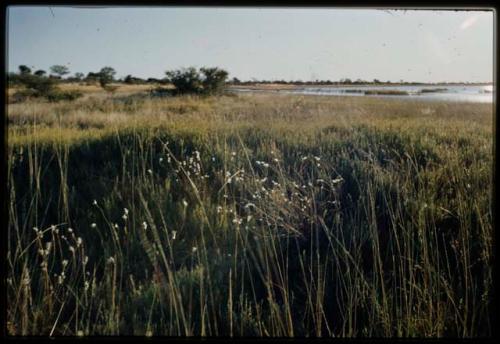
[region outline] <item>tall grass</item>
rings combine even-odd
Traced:
[[[8,330],[11,335],[55,335],[282,336],[334,336],[467,337],[492,335],[492,212],[491,208],[492,136],[492,107],[484,104],[431,103],[359,98],[252,95],[235,97],[154,99],[138,96],[89,98],[74,102],[9,104],[8,173]]]

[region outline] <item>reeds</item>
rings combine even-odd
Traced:
[[[468,337],[492,335],[492,229],[491,191],[492,153],[491,106],[480,104],[425,103],[365,98],[346,99],[321,97],[252,95],[216,98],[135,98],[129,103],[101,97],[60,104],[29,103],[9,105],[8,175],[9,209],[7,265],[8,328],[11,335],[84,335],[255,336],[301,337],[330,336]]]

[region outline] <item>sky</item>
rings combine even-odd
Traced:
[[[16,71],[19,65],[24,64],[35,69],[49,70],[50,66],[57,64],[66,65],[72,73],[98,72],[103,66],[112,66],[117,72],[117,77],[131,76],[163,78],[166,71],[186,67],[220,67],[241,80],[338,80],[343,78],[386,81],[449,82],[491,82],[493,78],[493,11],[388,11],[373,9],[296,8],[264,8],[250,7],[220,8],[184,7],[108,7],[96,8],[68,7],[32,7],[10,6],[7,13],[7,71]]]

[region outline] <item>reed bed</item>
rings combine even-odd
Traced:
[[[385,99],[256,94],[213,98],[180,97],[155,99],[139,93],[125,96],[90,96],[74,102],[9,104],[8,111],[7,179],[8,201],[7,246],[7,327],[10,335],[75,335],[329,337],[461,337],[490,336],[493,330],[492,279],[492,105],[480,104],[429,103]]]

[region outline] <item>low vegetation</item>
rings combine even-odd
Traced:
[[[102,92],[74,102],[45,103],[37,99],[8,105],[7,188],[8,192],[7,261],[7,330],[12,335],[80,335],[255,336],[289,337],[316,336],[355,337],[361,336],[442,337],[490,336],[493,330],[492,277],[492,106],[487,104],[461,104],[361,97],[326,97],[268,94],[210,97],[152,97],[147,94],[113,97]]]
[[[445,92],[449,89],[446,88],[432,88],[428,89],[422,89],[421,88],[420,93],[430,93]]]
[[[366,95],[392,95],[399,96],[404,95],[408,95],[410,94],[406,91],[400,90],[392,90],[386,89],[388,90],[377,89],[379,90],[365,90],[364,93]]]

